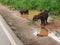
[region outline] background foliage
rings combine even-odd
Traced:
[[[0,3],[7,5],[9,5],[13,7],[18,10],[28,9],[31,10],[40,10],[45,9],[50,10],[50,13],[55,15],[59,15],[60,13],[60,0],[0,0]]]

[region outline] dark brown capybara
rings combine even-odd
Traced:
[[[43,10],[42,12],[37,15],[36,14],[33,18],[33,21],[41,20],[41,25],[44,25],[48,23],[47,21],[48,17],[48,11],[47,10]]]
[[[25,14],[29,14],[29,10],[22,10],[20,11],[21,15]]]

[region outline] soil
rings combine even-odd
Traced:
[[[60,29],[60,20],[56,20],[52,23],[50,23],[46,25],[47,28],[51,30],[54,29],[59,29],[60,31],[59,27]]]

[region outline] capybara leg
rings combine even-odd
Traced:
[[[43,23],[43,25],[46,25],[45,20],[44,18]]]
[[[45,21],[46,24],[48,24],[47,19]]]
[[[41,19],[41,25],[43,25],[43,21]]]
[[[41,25],[45,25],[45,20],[42,20],[41,18]]]

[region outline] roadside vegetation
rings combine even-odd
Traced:
[[[33,10],[39,10],[39,11],[43,9],[45,9],[50,10],[50,14],[53,15],[60,15],[60,0],[42,0],[44,1],[40,0],[0,0],[0,4],[1,3],[5,5],[8,5],[18,10],[22,10],[26,9]]]

